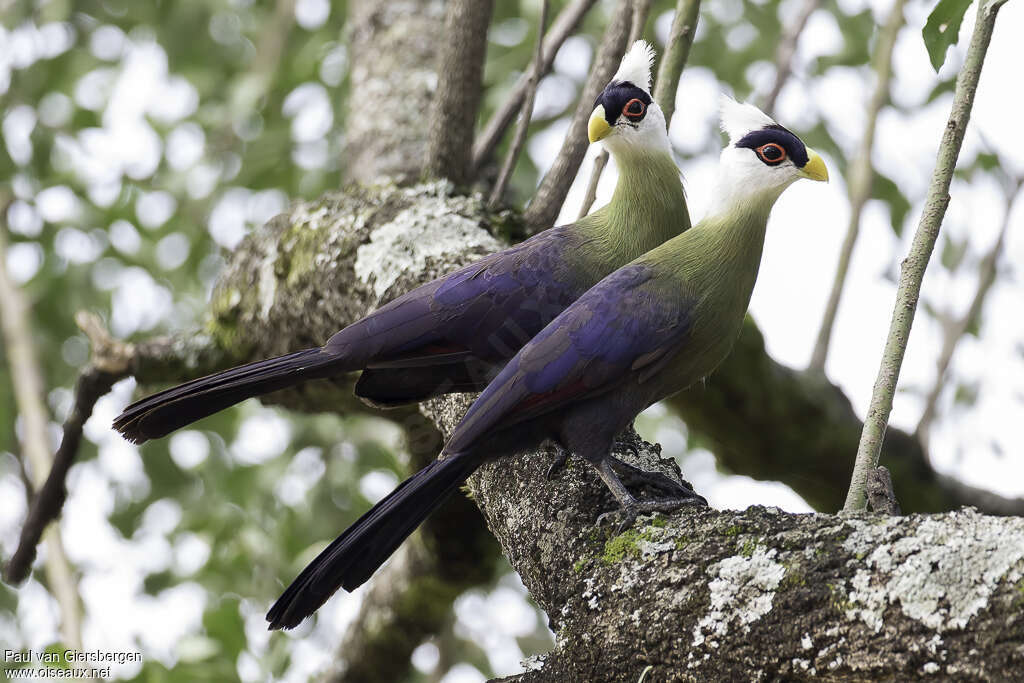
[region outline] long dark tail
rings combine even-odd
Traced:
[[[173,431],[249,398],[286,388],[307,380],[331,376],[345,370],[339,366],[344,359],[316,347],[270,359],[254,362],[194,380],[152,395],[130,405],[113,423],[113,427],[133,443],[140,443],[165,436]]]
[[[456,455],[435,461],[406,480],[341,534],[305,568],[278,599],[267,614],[270,630],[293,628],[323,605],[340,587],[350,592],[365,582],[415,529],[454,492],[479,465],[479,459],[465,455]]]

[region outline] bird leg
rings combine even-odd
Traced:
[[[666,498],[650,501],[638,501],[629,491],[616,474],[612,466],[611,458],[605,457],[596,467],[601,478],[620,504],[624,518],[619,524],[616,530],[616,535],[621,533],[632,526],[638,515],[653,512],[670,512],[687,505],[707,505],[706,500],[691,490],[685,489],[688,493],[674,498]],[[597,520],[601,525],[608,516],[616,513],[604,513]]]

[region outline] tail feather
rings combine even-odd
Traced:
[[[249,398],[292,386],[303,381],[331,376],[341,371],[338,366],[341,359],[318,348],[312,348],[278,357],[251,363],[197,379],[152,395],[130,405],[113,423],[113,427],[133,443],[140,443],[165,436],[173,431]]]
[[[323,605],[339,588],[351,591],[366,582],[412,532],[458,488],[480,463],[475,459],[462,454],[435,461],[405,481],[348,528],[311,562],[288,587],[266,615],[270,630],[293,628]]]
[[[499,370],[492,364],[474,357],[454,363],[436,364],[400,368],[384,367],[367,368],[361,374],[354,388],[355,395],[375,407],[391,408],[424,400],[446,394],[482,391]]]

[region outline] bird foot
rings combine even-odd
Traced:
[[[647,501],[635,501],[631,504],[625,505],[619,510],[603,513],[598,518],[598,524],[603,526],[606,522],[617,516],[622,516],[614,531],[614,535],[619,535],[633,526],[638,516],[657,512],[668,513],[686,506],[707,506],[706,500],[692,491],[690,496]]]
[[[628,487],[639,488],[646,486],[668,497],[688,498],[696,496],[706,504],[703,498],[697,494],[685,483],[677,482],[661,472],[644,470],[616,458],[610,456],[611,463],[622,482]]]
[[[555,476],[564,468],[568,460],[570,454],[569,450],[557,442],[551,441],[555,454],[554,460],[548,468],[545,474],[545,478],[549,481],[554,480]]]

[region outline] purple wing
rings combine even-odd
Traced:
[[[454,432],[446,448],[450,454],[465,451],[481,435],[557,409],[565,404],[612,390],[631,378],[641,380],[679,349],[689,329],[689,308],[676,297],[666,296],[648,266],[638,264],[624,267],[602,280],[548,325],[511,360],[471,407]]]
[[[460,362],[473,357],[490,361],[502,361],[508,358],[587,288],[563,256],[566,252],[577,247],[578,239],[567,225],[544,232],[514,247],[490,256],[401,296],[333,336],[325,346],[348,356],[359,356],[368,368],[400,368]]]

